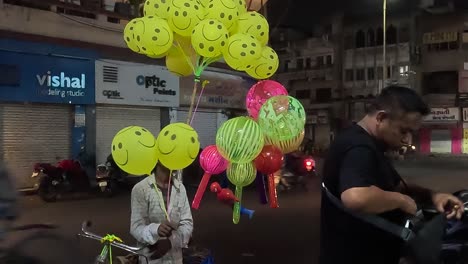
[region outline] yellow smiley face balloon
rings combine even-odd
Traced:
[[[271,77],[277,70],[279,66],[279,59],[277,54],[271,47],[265,46],[262,51],[262,56],[258,59],[254,65],[246,70],[249,75],[256,79],[266,79]]]
[[[162,129],[157,139],[156,143],[158,152],[159,160],[164,166],[171,170],[180,170],[189,166],[197,157],[200,149],[200,145],[197,132],[189,125],[182,123],[173,123]]]
[[[142,18],[135,18],[130,21],[125,27],[124,32],[124,39],[128,47],[129,48],[133,51],[141,54],[145,54],[146,52],[142,50],[140,41],[145,28],[145,25]]]
[[[250,35],[246,34],[236,34],[231,36],[228,40],[226,47],[223,52],[224,59],[227,64],[232,68],[236,70],[245,70],[251,68],[256,62],[256,60],[260,58],[262,54],[262,48],[260,42],[254,37]]]
[[[156,140],[152,133],[143,127],[135,126],[131,126],[123,129],[116,134],[112,142],[111,152],[114,160],[119,167],[124,171],[132,175],[140,176],[141,175],[150,175],[157,162]]]
[[[153,16],[145,17],[144,16],[143,21],[145,25],[145,30],[142,36],[141,41],[141,45],[143,50],[148,54],[156,55],[161,55],[167,53],[172,46],[174,39],[174,35],[168,24],[164,19]]]
[[[267,45],[269,38],[269,26],[268,22],[265,17],[258,12],[252,11],[253,12],[248,12],[238,17],[238,25],[237,32],[240,33],[251,34],[259,40],[262,45]]]
[[[203,6],[196,1],[188,0],[172,0],[171,4],[168,8],[168,21],[169,25],[173,31],[181,36],[187,37],[191,35],[193,29],[200,21],[204,19],[205,13]]]
[[[214,19],[206,19],[202,21],[193,29],[191,41],[194,49],[199,55],[209,58],[216,57],[220,56],[226,45],[229,36],[228,31],[224,25],[220,22]]]

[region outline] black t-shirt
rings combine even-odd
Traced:
[[[360,220],[355,218],[339,209],[328,200],[325,195],[322,195],[321,212],[321,239],[320,264],[337,264],[341,263],[354,264],[398,264],[401,253],[402,240],[388,233]],[[384,156],[385,146],[373,138],[361,126],[355,125],[338,136],[332,145],[324,164],[323,179],[324,183],[333,195],[340,199],[342,192],[353,187],[361,187],[376,186],[387,191],[394,191],[402,180],[391,164]],[[404,214],[399,211],[391,211],[380,215],[397,224],[403,224]]]

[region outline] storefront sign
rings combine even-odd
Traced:
[[[77,59],[65,57],[52,56],[6,52],[1,51],[0,56],[2,59],[1,63],[6,63],[13,66],[19,70],[19,85],[10,86],[4,85],[0,86],[0,100],[27,102],[56,103],[79,104],[94,104],[94,59]]]
[[[206,71],[202,74],[201,80],[210,82],[205,87],[201,96],[199,107],[216,108],[245,109],[245,96],[250,88],[256,81],[238,76],[222,73]],[[193,77],[185,77],[181,79],[181,90],[180,101],[181,105],[186,106],[190,105],[194,81]]]
[[[137,105],[148,106],[171,107],[179,107],[179,78],[168,71],[164,67],[153,65],[149,65],[119,61],[105,60],[107,61],[96,61],[96,102],[106,104]],[[115,68],[111,76],[108,76],[108,72],[104,69]]]
[[[456,32],[434,32],[424,33],[423,38],[423,44],[434,44],[441,43],[454,42],[458,40],[458,32],[454,31]]]
[[[424,122],[429,123],[439,123],[454,122],[459,121],[460,117],[460,113],[459,108],[431,108],[431,113],[427,116],[424,118]]]

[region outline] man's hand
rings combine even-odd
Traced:
[[[150,250],[152,254],[150,257],[151,260],[153,260],[161,258],[165,255],[171,250],[172,246],[172,245],[169,239],[159,239],[157,243],[149,247]]]
[[[161,223],[158,229],[158,235],[161,237],[170,237],[172,235],[172,231],[175,230],[175,229],[171,223],[167,221],[163,221],[165,222]]]
[[[464,204],[456,197],[450,194],[440,193],[436,193],[432,195],[432,201],[437,210],[441,213],[445,213],[446,214],[448,219],[451,219],[455,217],[460,220],[464,212]]]
[[[410,214],[411,215],[416,215],[417,209],[417,205],[415,201],[409,196],[402,194],[401,195],[401,204],[400,209],[406,213]]]

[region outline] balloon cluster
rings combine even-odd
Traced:
[[[183,169],[189,166],[195,160],[199,153],[200,145],[197,132],[189,125],[182,123],[173,123],[163,128],[157,138],[145,128],[137,126],[132,126],[124,128],[117,133],[112,141],[111,152],[114,160],[121,169],[131,175],[137,176],[150,175],[158,162],[158,161],[171,171]]]
[[[201,73],[209,64],[222,58],[233,69],[245,72],[256,79],[267,79],[275,73],[279,65],[279,60],[275,51],[267,45],[269,37],[269,25],[264,16],[254,11],[248,12],[244,0],[146,0],[144,7],[144,17],[131,20],[126,26],[124,32],[124,39],[127,45],[132,51],[143,54],[152,58],[161,58],[166,57],[166,66],[172,72],[180,76],[187,76],[193,74],[199,77]]]
[[[213,167],[219,173],[227,169],[227,176],[231,183],[236,186],[235,196],[237,200],[234,205],[233,222],[237,224],[240,219],[240,215],[242,195],[242,188],[252,183],[256,178],[257,171],[268,175],[269,195],[270,206],[274,209],[278,207],[276,188],[273,174],[281,169],[284,160],[283,155],[297,150],[304,137],[304,129],[306,116],[305,111],[301,103],[293,97],[289,96],[287,90],[278,82],[267,80],[256,83],[251,87],[246,98],[246,104],[250,117],[236,117],[225,122],[217,131],[216,146],[211,146],[203,151],[201,157],[201,163],[207,174],[214,174]],[[209,179],[204,178],[200,185],[192,207],[197,209]]]

